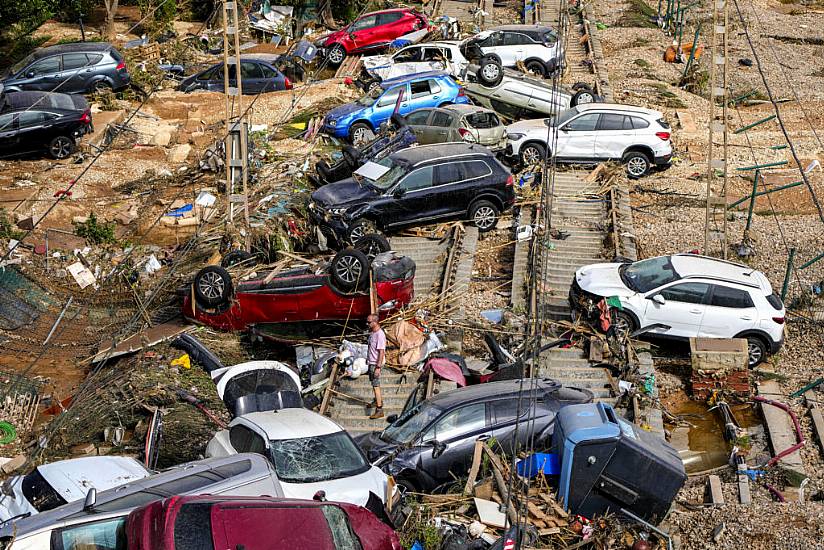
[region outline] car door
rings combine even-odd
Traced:
[[[568,160],[591,160],[594,156],[598,122],[601,115],[597,113],[583,113],[560,127],[557,138],[556,155],[559,159]]]
[[[122,516],[106,519],[73,524],[56,528],[51,533],[51,549],[56,550],[93,549],[111,549],[126,548],[126,521],[128,517],[125,512]],[[41,548],[38,546],[30,546],[26,544],[25,538],[21,546],[25,548]]]
[[[477,159],[473,159],[452,163],[455,168],[460,171],[461,177],[460,181],[447,187],[443,202],[449,206],[449,211],[459,215],[465,220],[469,206],[475,199],[480,191],[491,188],[491,177],[493,172],[487,160]]]
[[[403,84],[385,91],[377,100],[372,107],[372,112],[371,121],[376,129],[384,122],[388,120],[394,112],[397,104],[399,95],[403,94],[398,111],[402,116],[416,109],[409,106],[409,88],[408,84]]]
[[[241,75],[243,91],[246,94],[256,94],[265,91],[265,87],[266,83],[264,79],[263,73],[258,63],[247,61],[241,61]]]
[[[431,200],[433,183],[433,166],[417,167],[399,181],[397,185],[387,193],[390,198],[384,206],[382,215],[383,223],[386,227],[397,227],[405,225],[411,225],[437,215],[437,205]]]
[[[685,338],[697,336],[707,309],[707,302],[709,294],[709,284],[700,282],[676,282],[666,287],[649,292],[646,296],[646,308],[641,328],[657,323],[669,326],[669,330],[655,330],[655,334]],[[656,301],[655,295],[659,295],[664,299],[662,304]]]
[[[363,17],[354,22],[350,28],[350,37],[356,50],[366,47],[375,39],[374,36],[376,31],[375,27],[377,23],[377,15],[374,14]]]
[[[17,84],[24,90],[54,91],[63,92],[62,86],[56,90],[55,89],[62,80],[61,65],[61,55],[55,55],[38,60],[26,69],[22,80]]]
[[[434,176],[433,200],[437,201],[437,209],[439,216],[446,217],[458,216],[462,219],[466,218],[467,204],[464,196],[466,183],[466,162],[459,162],[445,162],[435,165]]]
[[[529,418],[529,412],[534,408],[531,399],[525,396],[519,402],[518,398],[497,399],[488,403],[492,425],[491,435],[497,443],[501,445],[506,453],[511,455],[515,452],[516,426],[520,418],[520,423],[517,440],[524,444],[528,443],[530,436],[530,431],[525,421]]]
[[[477,43],[484,55],[490,54],[493,55],[497,55],[505,66],[507,64],[505,60],[506,54],[503,45],[503,33],[499,31],[493,31],[484,39]]]
[[[413,110],[426,107],[435,107],[440,103],[442,95],[442,90],[440,85],[433,79],[425,79],[427,80],[413,81],[409,84],[410,95],[407,101],[402,101],[402,107],[410,111]]]
[[[428,127],[429,118],[433,111],[432,109],[419,109],[408,114],[405,118],[408,125],[415,135],[419,143],[431,143],[426,140],[426,134]]]
[[[387,43],[404,34],[401,21],[403,18],[403,12],[380,13],[377,18],[374,38],[376,44],[383,43]]]
[[[717,338],[729,338],[742,331],[750,329],[756,326],[758,319],[758,311],[748,291],[738,288],[714,283],[711,287],[711,294],[706,312],[703,318],[698,336]]]
[[[422,444],[427,445],[437,443],[443,446],[443,453],[438,457],[433,457],[431,452],[423,452],[421,457],[422,469],[438,480],[443,481],[451,479],[453,475],[457,478],[465,476],[471,464],[475,443],[478,438],[489,434],[486,407],[485,403],[476,403],[461,406],[446,413],[431,426],[424,434],[421,439]]]
[[[92,69],[89,64],[89,60],[87,55],[83,53],[69,53],[62,55],[62,64],[64,76],[67,80],[64,86],[59,89],[60,92],[67,93],[83,92],[88,89],[87,82],[92,75]]]
[[[503,52],[501,56],[503,66],[515,66],[517,62],[525,60],[525,48],[527,43],[531,42],[528,37],[521,33],[508,31],[503,33],[502,46],[499,50]]]
[[[19,139],[17,135],[17,113],[7,113],[0,116],[0,151],[3,151],[4,156],[13,153],[18,152],[19,146]]]
[[[622,114],[602,113],[600,117],[596,131],[594,157],[602,160],[621,158],[625,149],[632,144],[635,132],[630,117]]]
[[[261,92],[277,91],[277,83],[280,76],[279,72],[270,66],[263,64],[258,64],[258,65],[262,72],[263,78],[261,85]]]
[[[21,151],[32,151],[45,148],[46,144],[56,135],[49,135],[49,130],[46,126],[46,117],[44,113],[40,111],[28,110],[30,111],[19,112],[17,133],[18,145]]]
[[[451,137],[451,128],[455,120],[455,115],[444,110],[435,109],[432,114],[424,137],[425,141],[420,143],[432,144],[433,143],[442,143],[450,141],[454,141]]]

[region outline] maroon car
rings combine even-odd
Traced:
[[[360,548],[364,550],[402,550],[396,533],[365,508],[352,504],[266,497],[242,497],[197,495],[171,497],[145,505],[131,512],[126,523],[128,550],[211,550],[220,549],[269,550],[274,548],[295,549],[330,550]]]

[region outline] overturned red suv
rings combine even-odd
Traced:
[[[397,256],[391,252],[378,253],[371,262],[363,252],[350,248],[338,252],[330,262],[277,273],[261,272],[252,279],[234,283],[228,271],[221,266],[207,266],[197,273],[190,288],[186,289],[183,304],[183,316],[197,322],[223,330],[244,330],[254,325],[316,321],[353,320],[364,320],[371,311],[369,288],[370,266],[376,294],[379,314],[387,315],[410,303],[414,296],[415,262],[410,258]]]
[[[376,53],[387,48],[397,38],[419,31],[424,35],[429,26],[428,21],[424,15],[410,8],[398,8],[364,14],[349,25],[322,38],[315,42],[320,54],[325,56],[330,64],[335,65],[341,64],[347,55],[370,53]]]
[[[364,550],[401,550],[400,542],[394,531],[365,508],[347,503],[262,497],[243,497],[198,495],[172,497],[146,505],[131,512],[126,523],[128,550],[186,550],[237,549],[254,550],[275,548],[325,550],[360,548]]]

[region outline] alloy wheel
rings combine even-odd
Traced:
[[[647,162],[643,158],[637,157],[632,157],[627,163],[627,169],[628,173],[632,176],[640,177],[646,172],[647,168]]]
[[[352,284],[358,281],[363,267],[357,258],[350,256],[344,256],[338,262],[336,266],[336,272],[340,279],[347,283]]]
[[[72,144],[70,139],[62,136],[55,139],[55,141],[51,144],[50,151],[53,157],[60,159],[67,157],[71,152],[72,148]]]
[[[763,353],[761,347],[757,344],[749,341],[748,346],[748,357],[749,365],[751,366],[755,365],[760,362],[763,358]]]
[[[208,272],[203,274],[198,283],[198,288],[203,295],[210,299],[217,299],[222,296],[225,288],[223,277],[216,273],[212,272]]]
[[[497,78],[501,69],[494,63],[491,63],[484,66],[482,70],[485,78],[490,82],[494,82]]]
[[[587,92],[588,93],[583,93],[578,96],[577,104],[580,105],[593,103],[595,98],[592,94]]]
[[[357,128],[353,131],[352,138],[353,145],[357,147],[370,141],[373,136],[374,138],[374,133],[366,127]]]
[[[491,227],[495,223],[496,217],[495,211],[490,206],[482,206],[477,209],[474,215],[473,221],[479,229],[486,229]]]
[[[533,147],[527,147],[523,150],[522,155],[523,163],[528,166],[531,166],[537,164],[542,161],[541,154],[537,148]]]
[[[617,314],[615,316],[612,324],[616,332],[620,334],[626,334],[630,332],[630,324],[627,318],[623,315]]]
[[[342,62],[344,57],[344,54],[341,48],[338,46],[332,49],[329,53],[329,61],[334,64],[338,64]]]

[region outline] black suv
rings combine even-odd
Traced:
[[[431,491],[443,484],[465,476],[471,464],[476,440],[495,440],[495,448],[501,448],[509,455],[516,449],[516,425],[518,423],[517,442],[522,449],[533,443],[536,450],[550,447],[556,415],[562,406],[591,402],[594,396],[587,390],[563,387],[555,381],[547,379],[520,379],[480,384],[441,393],[420,403],[397,418],[391,416],[386,419],[392,422],[385,430],[361,435],[355,439],[372,463],[379,463],[402,486],[411,491]]]
[[[340,242],[356,242],[366,234],[379,230],[383,231],[447,220],[470,220],[483,232],[495,227],[499,214],[514,205],[515,199],[512,174],[485,147],[476,144],[460,143],[448,143],[414,147],[396,152],[376,162],[368,162],[356,170],[350,178],[323,186],[313,193],[309,205],[310,216],[326,235]]]
[[[101,42],[84,42],[57,45],[39,49],[11,67],[0,80],[4,91],[49,91],[64,93],[88,93],[105,90],[119,90],[129,85],[130,79],[123,56],[110,44]]]
[[[0,154],[4,157],[46,150],[55,160],[65,158],[74,152],[77,140],[83,135],[92,132],[92,119],[88,104],[82,96],[58,93],[38,92],[14,92],[4,94],[0,100]]]

